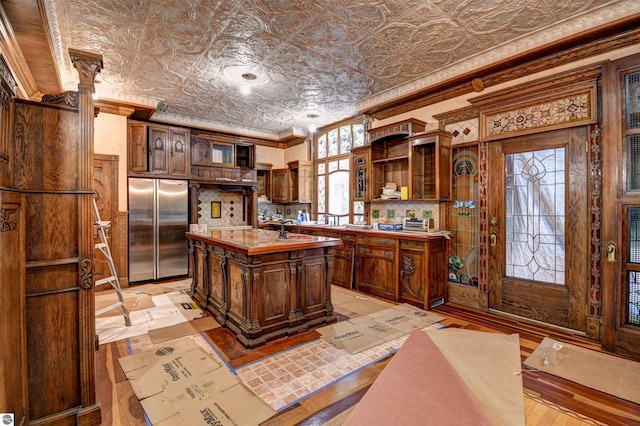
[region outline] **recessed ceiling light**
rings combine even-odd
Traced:
[[[310,113],[312,114],[307,114],[307,118],[314,119],[320,117],[318,116],[320,115],[316,114]]]
[[[251,73],[244,73],[240,76],[244,79],[248,81],[252,81],[257,79],[257,77],[255,74]]]

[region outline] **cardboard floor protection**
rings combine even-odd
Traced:
[[[358,353],[394,339],[418,329],[422,329],[445,319],[437,314],[420,309],[408,304],[402,304],[381,310],[375,311],[369,314],[344,321],[317,329],[322,339],[337,348],[345,350],[352,354]]]
[[[125,326],[122,316],[113,316],[101,318],[96,318],[96,331],[98,335],[100,344],[111,342],[145,334],[150,330],[174,325],[205,316],[204,312],[197,306],[187,294],[181,291],[151,296],[155,306],[151,308],[130,312],[131,326]]]
[[[366,315],[378,311],[394,306],[396,304],[384,300],[337,286],[333,285],[331,291],[331,295],[332,303],[334,307],[334,311],[350,318]]]
[[[440,329],[442,330],[413,331],[361,400],[351,412],[343,424],[349,426],[370,424],[425,425],[493,425],[516,426],[525,425],[522,378],[520,372],[519,340],[517,335],[511,336],[460,329]]]
[[[184,338],[135,354],[122,358],[118,360],[137,397],[140,401],[152,425],[230,425],[259,424],[274,415],[275,411],[253,393],[222,363],[214,359],[191,338]]]
[[[546,337],[529,357],[524,361],[527,366],[546,372],[617,397],[640,404],[640,363],[609,354],[588,349],[562,342]]]
[[[198,318],[182,323],[167,327],[149,330],[148,334],[151,340],[155,344],[176,339],[204,331],[220,327],[220,325],[212,316],[207,316],[202,318]]]
[[[132,311],[151,308],[155,306],[150,296],[146,294],[138,294],[131,292],[127,292],[123,291],[123,298],[128,312],[134,312]],[[95,307],[96,311],[112,305],[119,301],[117,294],[114,292],[104,292],[103,294],[97,293],[95,297]],[[115,308],[96,316],[99,317],[97,318],[111,316],[123,316],[120,310]]]

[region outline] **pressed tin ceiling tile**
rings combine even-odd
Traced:
[[[95,87],[99,96],[155,108],[161,103],[153,118],[176,124],[205,126],[214,129],[276,139],[285,134],[304,135],[310,120],[306,115],[317,114],[314,124],[321,126],[352,116],[358,111],[469,71],[466,67],[488,65],[530,48],[640,11],[640,2],[633,0],[583,0],[563,1],[541,0],[247,0],[240,1],[219,0],[44,0],[56,57],[65,89],[73,90],[76,85],[76,73],[68,57],[69,47],[103,54],[104,68]],[[238,88],[249,83],[253,89],[249,96],[240,95]],[[257,78],[249,82],[241,76],[248,72]]]

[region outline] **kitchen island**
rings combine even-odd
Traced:
[[[281,238],[281,233],[269,230],[244,229],[210,231],[205,234],[187,233],[193,272],[191,295],[201,307],[212,314],[220,324],[234,332],[238,340],[247,348],[253,348],[279,337],[295,334],[314,325],[335,322],[331,300],[331,276],[334,248],[342,244],[341,239],[327,237],[297,234],[287,234],[287,238]]]

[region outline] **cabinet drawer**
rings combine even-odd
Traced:
[[[358,236],[356,240],[358,244],[362,244],[379,246],[390,247],[396,247],[397,240],[393,239],[383,238],[378,237]]]
[[[401,248],[413,249],[418,250],[422,250],[426,247],[426,243],[423,241],[405,240],[401,240],[400,242]]]

